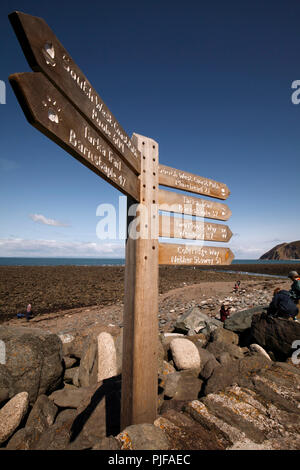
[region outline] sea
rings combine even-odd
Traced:
[[[125,259],[119,258],[74,258],[50,257],[46,258],[38,257],[0,257],[0,266],[61,266],[59,265],[68,266],[125,266]],[[235,259],[231,264],[285,264],[300,263],[300,260],[267,260],[245,259]]]
[[[38,257],[0,257],[0,266],[125,266],[125,259],[121,258],[76,258],[50,257],[46,258]],[[293,264],[291,263],[299,264],[300,260],[267,260],[245,259],[234,259],[232,264],[246,265],[253,264],[255,265],[260,264]],[[265,274],[247,271],[242,268],[238,271],[224,270],[222,267],[218,268],[214,267],[215,272],[224,272],[238,274],[236,273],[260,277],[261,276],[273,278],[286,278],[286,276],[269,274]],[[207,265],[204,269],[211,269]]]

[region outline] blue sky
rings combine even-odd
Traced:
[[[257,258],[276,244],[300,239],[299,192],[300,106],[292,103],[292,82],[300,78],[300,43],[299,26],[300,4],[297,0],[207,1],[133,1],[95,2],[57,1],[47,2],[7,0],[0,3],[0,33],[1,55],[0,79],[6,83],[6,104],[0,104],[0,177],[1,197],[0,256],[69,256],[122,257],[124,253],[124,240],[99,240],[95,231],[100,218],[96,213],[98,204],[112,204],[118,209],[120,193],[28,124],[8,83],[8,77],[11,73],[30,71],[7,17],[10,12],[17,10],[44,18],[59,39],[129,135],[135,132],[152,138],[158,142],[160,163],[226,183],[232,193],[226,202],[233,212],[228,224],[234,234],[229,244],[237,259]]]

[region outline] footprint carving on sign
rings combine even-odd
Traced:
[[[55,55],[55,50],[52,43],[48,42],[44,46],[42,50],[44,56],[46,61],[47,65],[52,65],[50,66],[54,67],[56,66]]]
[[[52,99],[48,96],[46,101],[42,101],[43,106],[48,109],[48,119],[52,122],[59,124],[62,120],[59,114],[61,112],[61,108],[58,105],[56,101]]]

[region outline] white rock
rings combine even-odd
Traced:
[[[192,369],[200,367],[200,356],[197,347],[190,340],[183,338],[176,338],[171,341],[170,346],[171,351],[174,362],[176,366],[179,370],[188,369]]]
[[[0,364],[6,364],[6,349],[5,342],[2,340],[0,340]]]
[[[73,341],[74,340],[74,336],[70,334],[58,334],[59,338],[61,339],[62,343],[69,343]]]
[[[187,334],[187,336],[194,336],[196,333],[197,332],[193,329],[190,329]]]
[[[272,447],[268,442],[264,443],[264,442],[260,444],[254,442],[246,438],[241,441],[237,441],[233,446],[226,449],[227,450],[273,450]]]
[[[6,441],[14,432],[20,424],[28,409],[29,403],[29,396],[27,392],[21,392],[15,396],[7,403],[0,409],[0,444]]]
[[[260,345],[256,344],[251,344],[249,349],[254,352],[257,352],[261,354],[266,357],[266,358],[272,362],[272,361],[270,357],[267,353]]]
[[[115,344],[114,340],[111,334],[106,332],[103,332],[98,335],[97,341],[98,345],[98,372],[97,381],[99,382],[103,380],[117,375],[118,372],[117,367],[117,356]]]
[[[164,333],[163,336],[166,337],[170,337],[174,336],[175,337],[179,336],[183,337],[186,335],[179,333]]]

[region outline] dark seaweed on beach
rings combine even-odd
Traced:
[[[0,266],[0,322],[24,312],[28,303],[31,303],[35,315],[67,309],[97,305],[102,306],[111,305],[124,300],[124,267],[120,266]],[[236,275],[231,273],[213,271],[214,267],[183,267],[160,266],[159,292],[163,293],[175,288],[199,283],[203,281],[209,282],[214,281],[234,281],[238,278],[242,280],[253,279],[252,276],[238,274],[239,271],[286,276],[290,270],[300,269],[300,265],[294,264],[253,264],[249,265],[238,265],[222,266],[222,270],[237,271]]]

